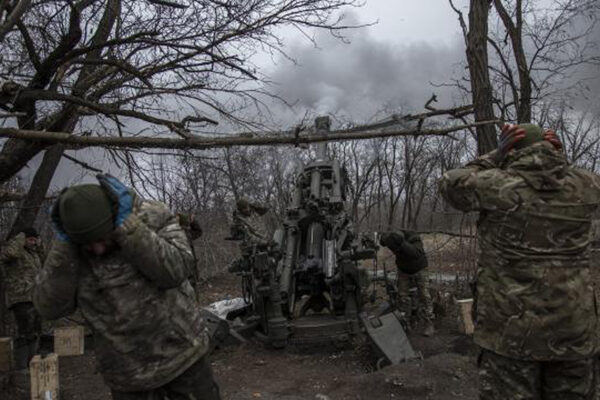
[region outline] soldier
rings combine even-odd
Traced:
[[[228,268],[229,272],[236,273],[240,272],[249,268],[249,260],[254,251],[255,246],[266,249],[270,243],[270,237],[265,218],[269,209],[256,202],[252,202],[243,196],[236,203],[236,209],[233,214],[233,223],[231,227],[231,239],[240,240],[241,257],[233,261]]]
[[[241,229],[244,233],[245,237],[245,241],[254,244],[266,245],[270,243],[269,231],[265,220],[265,216],[269,210],[268,208],[256,202],[251,202],[247,198],[241,197],[236,204],[237,212],[234,218]]]
[[[175,218],[162,203],[143,200],[111,175],[98,175],[100,186],[91,184],[72,186],[61,193],[53,208],[52,217],[58,237],[38,277],[34,295],[35,306],[45,318],[54,319],[69,315],[78,307],[94,333],[98,369],[111,390],[113,400],[166,399],[220,399],[218,388],[214,381],[207,353],[209,340],[189,280],[193,259],[187,238]]]
[[[463,167],[446,172],[440,182],[441,193],[452,206],[463,211],[479,211],[478,233],[480,250],[476,286],[476,324],[474,340],[483,349],[479,359],[480,399],[590,399],[594,397],[593,376],[593,359],[597,348],[598,313],[593,282],[591,278],[589,252],[591,219],[600,202],[600,177],[592,173],[569,165],[561,150],[562,145],[553,131],[545,131],[533,124],[504,125],[497,150],[480,157]]]
[[[178,213],[177,218],[178,222],[183,229],[187,237],[193,251],[194,251],[193,242],[202,236],[203,232],[201,227],[196,220],[194,214]]]
[[[178,213],[177,216],[177,221],[184,231],[188,240],[194,259],[192,275],[189,278],[196,294],[196,298],[200,299],[199,285],[200,281],[200,276],[198,268],[199,268],[197,255],[195,250],[194,241],[202,236],[202,229],[196,220],[194,214]]]
[[[7,311],[12,312],[16,325],[16,334],[14,352],[15,367],[19,370],[27,369],[30,359],[38,352],[41,329],[41,320],[32,303],[32,292],[36,276],[41,268],[44,258],[42,243],[37,232],[32,227],[22,231],[10,239],[0,253],[0,271],[4,279],[5,294],[4,299]]]
[[[380,240],[381,245],[389,248],[395,255],[397,270],[398,308],[406,317],[409,323],[412,312],[412,305],[410,293],[411,283],[416,286],[419,302],[417,313],[425,323],[424,335],[430,337],[436,332],[433,323],[434,319],[433,306],[429,286],[429,279],[425,269],[428,265],[428,261],[425,253],[420,235],[416,232],[408,230],[402,230],[397,232],[390,232],[382,234]]]

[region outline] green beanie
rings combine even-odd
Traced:
[[[177,213],[178,221],[181,227],[189,227],[191,224],[191,219],[189,214],[181,213]]]
[[[514,147],[516,149],[521,149],[529,146],[537,142],[543,141],[543,135],[544,133],[541,127],[535,124],[527,123],[519,124],[519,127],[525,130],[525,137],[521,140],[516,143]]]
[[[89,184],[84,184],[70,187],[62,193],[59,199],[59,214],[62,226],[70,239],[74,242],[79,244],[83,244],[98,240],[106,236],[114,230],[113,215],[113,207],[109,198],[103,189],[99,185]]]
[[[237,210],[243,214],[248,216],[251,211],[250,209],[251,205],[250,201],[246,198],[245,197],[241,197],[241,198],[237,200],[236,205]]]

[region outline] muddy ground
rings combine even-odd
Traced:
[[[455,313],[447,312],[437,323],[438,333],[430,338],[421,337],[418,326],[409,336],[415,349],[422,354],[422,359],[375,371],[373,353],[364,338],[359,338],[344,348],[301,349],[290,347],[283,351],[267,349],[259,343],[250,342],[246,344],[217,349],[212,356],[213,368],[224,399],[280,399],[285,400],[324,399],[477,399],[476,351],[470,338],[459,334]],[[111,396],[100,375],[95,372],[93,351],[87,351],[84,356],[60,358],[60,374],[61,400],[109,400]],[[208,282],[203,283],[202,300],[204,304],[226,297],[236,297],[239,291],[237,278],[228,275],[213,278]],[[16,388],[25,386],[23,377],[16,376],[0,395],[0,399],[20,400],[29,398],[24,391]]]

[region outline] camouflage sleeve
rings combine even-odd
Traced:
[[[123,225],[115,230],[115,235],[128,261],[137,267],[139,271],[161,288],[172,288],[178,286],[193,273],[194,265],[194,259],[186,235],[175,218],[162,203],[152,203],[152,223],[156,225],[155,229],[150,228],[138,215],[132,214],[127,218]]]
[[[445,172],[439,183],[439,188],[440,192],[447,202],[453,207],[462,211],[477,211],[482,209],[480,194],[480,190],[486,186],[487,180],[481,173],[497,167],[495,160],[496,150],[484,155],[460,168],[455,169]]]
[[[19,258],[24,250],[25,242],[25,234],[21,233],[14,237],[2,248],[2,252],[0,254],[0,259],[4,261]]]
[[[76,307],[76,299],[78,280],[78,255],[76,247],[69,243],[56,241],[50,251],[42,269],[37,275],[36,282],[33,293],[33,301],[36,309],[44,318],[49,320],[56,319],[69,315],[75,311]]]

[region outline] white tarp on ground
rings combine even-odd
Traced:
[[[221,319],[226,320],[228,313],[237,310],[241,309],[247,306],[243,298],[237,297],[238,298],[227,299],[215,302],[203,308],[205,309]]]

